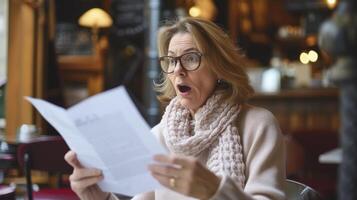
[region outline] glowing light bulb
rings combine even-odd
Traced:
[[[309,57],[307,53],[303,52],[300,54],[300,62],[304,64],[308,64],[309,62]]]
[[[197,17],[201,15],[201,11],[198,7],[194,6],[190,8],[189,11],[189,15],[193,17]]]
[[[312,62],[316,62],[318,59],[318,53],[316,51],[312,50],[311,49],[308,53],[309,60]]]
[[[332,9],[336,7],[337,1],[338,0],[325,0],[328,8]]]

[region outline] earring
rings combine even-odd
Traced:
[[[229,83],[227,82],[223,79],[218,79],[217,82],[217,86],[222,89],[225,89],[229,87]]]

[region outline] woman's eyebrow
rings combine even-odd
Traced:
[[[198,51],[198,49],[196,48],[190,48],[186,49],[182,52],[184,53],[194,51]],[[175,55],[175,52],[169,50],[168,53],[171,54]]]
[[[196,48],[189,48],[183,51],[184,52],[189,52],[194,51],[198,51],[198,49]]]
[[[168,53],[168,54],[172,54],[175,55],[175,53],[174,52],[169,50]]]

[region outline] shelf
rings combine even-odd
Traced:
[[[274,93],[258,93],[247,101],[251,104],[266,108],[272,112],[278,120],[283,131],[287,133],[299,130],[325,130],[323,129],[332,130],[337,132],[340,126],[339,113],[339,92],[337,88],[306,88],[304,89],[299,89],[285,90]]]
[[[339,92],[337,88],[307,88],[303,89],[298,89],[284,90],[277,92],[273,92],[265,93],[259,92],[254,95],[251,99],[253,100],[274,99],[283,99],[310,98],[338,98]]]
[[[104,90],[104,63],[103,58],[98,53],[94,55],[74,55],[58,56],[58,60],[60,75],[64,83],[82,83],[86,84],[89,96],[93,95],[100,92]]]

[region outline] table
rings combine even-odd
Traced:
[[[336,148],[320,155],[319,158],[319,162],[325,164],[340,164],[342,161],[342,148]]]
[[[5,177],[5,171],[8,169],[12,168],[16,168],[17,164],[17,158],[16,151],[18,144],[17,142],[8,142],[4,140],[0,140],[0,183],[2,183]]]
[[[19,138],[8,139],[2,138],[0,136],[0,173],[1,171],[1,170],[5,170],[11,168],[16,168],[18,163],[17,162],[17,149],[21,144],[25,143],[29,140],[39,137],[41,135],[33,135],[29,138],[24,138],[20,136]]]
[[[0,140],[0,169],[5,169],[16,166],[17,162],[16,155],[17,150],[16,150],[19,143],[15,141],[10,141]]]

